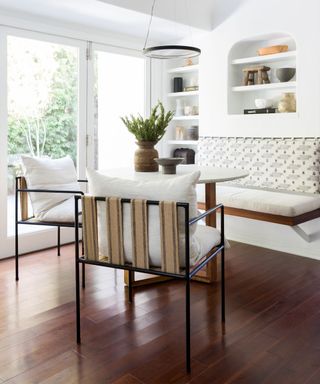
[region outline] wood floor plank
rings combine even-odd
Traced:
[[[111,269],[87,266],[87,288],[81,293],[82,343],[79,347],[75,342],[74,263],[73,245],[63,246],[61,257],[57,257],[55,249],[34,253],[21,258],[21,279],[17,284],[14,280],[14,263],[12,259],[0,261],[0,384],[27,384],[31,383],[52,384],[142,384],[229,383],[258,384],[262,383],[291,384],[315,384],[320,382],[320,262],[309,259],[238,243],[234,243],[226,256],[227,323],[224,329],[220,324],[220,285],[208,285],[195,282],[191,286],[192,318],[191,340],[192,350],[192,374],[187,376],[185,369],[184,318],[185,299],[183,283],[175,281],[134,289],[134,303],[128,304],[121,271],[115,274]]]

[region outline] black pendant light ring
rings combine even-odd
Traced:
[[[162,45],[160,46],[154,46],[147,48],[143,48],[143,54],[148,57],[152,58],[165,59],[171,58],[188,57],[195,57],[201,55],[201,50],[197,47],[181,45]]]

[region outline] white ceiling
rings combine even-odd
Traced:
[[[0,0],[0,7],[6,10],[49,18],[65,22],[79,24],[112,32],[130,35],[136,37],[145,37],[147,31],[153,0]],[[155,41],[166,42],[196,35],[212,29],[223,18],[227,17],[243,0],[157,0],[154,13],[154,18],[151,26],[150,39]]]

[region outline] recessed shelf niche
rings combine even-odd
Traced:
[[[276,107],[283,93],[288,92],[297,94],[297,89],[298,69],[296,65],[297,53],[295,40],[289,34],[279,33],[275,33],[266,35],[254,37],[239,41],[230,50],[228,61],[228,115],[243,115],[245,109],[256,109],[255,99],[272,99],[272,107]],[[245,86],[243,80],[243,69],[260,64],[272,68],[268,72],[270,84],[258,84]],[[296,75],[288,82],[280,82],[276,76],[276,69],[285,67],[296,67]],[[259,56],[257,49],[275,45],[284,45],[288,45],[288,52]],[[262,118],[271,114],[259,114]]]

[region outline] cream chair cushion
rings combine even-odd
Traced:
[[[96,196],[112,196],[126,198],[135,198],[151,200],[164,200],[184,202],[189,202],[190,218],[197,216],[197,199],[195,187],[200,175],[200,172],[154,181],[138,181],[109,177],[93,170],[88,169],[87,174],[89,190],[90,194]],[[191,265],[195,263],[203,256],[214,246],[220,243],[220,235],[219,231],[213,228],[207,229],[202,226],[193,225],[190,229],[190,257]],[[148,225],[150,265],[155,266],[161,266],[160,226],[158,206],[149,206],[149,221]],[[125,255],[126,261],[131,262],[132,258],[131,223],[131,214],[129,205],[125,204],[123,208],[124,241]],[[98,204],[99,247],[102,254],[107,254],[107,248],[106,237],[103,233],[103,229],[106,227],[105,218],[105,204]],[[185,262],[184,241],[184,216],[182,207],[179,212],[179,248],[180,264],[183,268]]]
[[[26,156],[21,156],[23,167],[28,189],[38,189],[61,190],[79,191],[80,187],[77,181],[77,173],[72,159],[68,156],[59,159],[41,158],[37,158]],[[66,206],[58,208],[60,204],[70,199],[73,200],[72,194],[38,193],[29,193],[35,219],[51,221],[49,211],[53,209],[53,215],[61,217],[62,221],[73,221],[74,219],[70,220],[74,215],[74,206],[69,210],[72,204],[67,202]],[[67,205],[68,211],[65,210]]]

